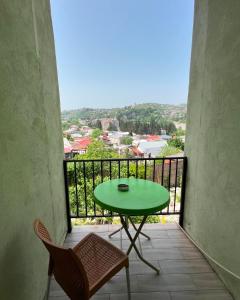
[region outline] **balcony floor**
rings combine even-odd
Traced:
[[[144,257],[160,268],[160,276],[156,275],[154,271],[137,258],[134,249],[130,255],[130,272],[132,300],[141,300],[146,299],[153,300],[157,299],[166,300],[228,300],[233,299],[228,292],[220,280],[211,268],[206,260],[198,250],[186,237],[176,224],[146,224],[143,231],[151,237],[150,241],[141,236],[141,243]],[[120,247],[120,235],[119,233],[109,239],[108,234],[120,227],[117,225],[85,225],[74,227],[72,233],[68,235],[65,241],[65,247],[71,247],[74,245],[89,232],[95,232],[115,245]],[[125,271],[123,270],[114,277],[90,299],[97,300],[127,300]],[[51,283],[49,300],[65,300],[69,299],[59,285],[52,278]],[[125,234],[123,234],[123,249],[127,249],[129,243]]]

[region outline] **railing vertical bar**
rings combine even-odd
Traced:
[[[137,179],[138,177],[138,160],[136,160],[136,170],[135,175]]]
[[[162,187],[164,184],[164,170],[165,160],[166,159],[162,158],[162,170],[161,183]]]
[[[112,162],[110,159],[109,164],[109,171],[110,181],[112,178]],[[113,213],[112,211],[108,211],[108,214],[109,212],[112,217]]]
[[[155,166],[156,162],[154,158],[153,165],[153,183],[155,180],[155,174],[156,164]]]
[[[92,184],[93,192],[94,194],[95,184],[95,170],[94,161],[92,161]],[[96,204],[94,200],[94,215],[96,215]]]
[[[100,169],[101,173],[101,181],[103,184],[103,160],[101,160],[101,171]],[[104,215],[104,211],[105,210],[101,209],[102,214]]]
[[[130,174],[129,169],[129,160],[127,160],[127,176],[128,178]]]
[[[176,168],[175,173],[175,185],[174,200],[174,211],[175,213],[176,203],[176,198],[177,186],[178,172],[178,159],[176,159],[175,168]]]
[[[120,159],[118,162],[118,175],[119,179],[121,176],[120,167],[121,169]]]
[[[68,233],[70,233],[72,231],[71,218],[70,204],[69,195],[69,191],[68,174],[67,165],[67,161],[63,161],[64,177],[65,192],[66,206],[67,219],[67,223]]]
[[[169,164],[169,172],[168,177],[169,175],[168,180],[168,188],[170,194],[171,186],[171,164],[172,160],[170,157]],[[170,203],[167,208],[167,213],[169,213],[169,207]]]
[[[83,161],[83,167],[84,183],[84,196],[85,208],[85,212],[87,218],[88,215],[87,200],[87,195],[86,180],[86,168],[85,161]]]
[[[78,218],[79,216],[79,205],[78,190],[77,175],[76,166],[76,162],[74,162],[74,179],[75,189],[75,193],[76,209],[76,214]]]
[[[170,192],[171,180],[171,161],[172,161],[170,157],[169,162],[169,167],[168,182],[168,189]]]
[[[179,224],[182,228],[183,226],[184,218],[184,214],[185,198],[186,181],[187,167],[187,159],[185,156],[183,159],[183,169],[182,176],[181,193],[181,202],[180,211]]]
[[[147,161],[145,158],[144,169],[144,177],[146,181],[147,173]]]
[[[110,181],[112,178],[112,162],[110,159],[109,164],[109,171]]]
[[[103,182],[103,161],[101,159],[101,182]]]

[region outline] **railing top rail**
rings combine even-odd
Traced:
[[[111,158],[93,159],[66,159],[63,161],[67,163],[70,162],[93,162],[110,161],[141,161],[150,160],[154,161],[159,160],[185,160],[188,158],[185,156],[181,156],[183,157],[166,157],[148,158]]]

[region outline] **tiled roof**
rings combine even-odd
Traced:
[[[73,150],[83,150],[87,149],[87,148],[91,142],[91,138],[89,137],[84,137],[82,138],[76,138],[73,143],[72,146]]]
[[[158,135],[149,135],[146,140],[149,141],[158,141],[162,138]]]

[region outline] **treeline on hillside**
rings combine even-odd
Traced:
[[[73,120],[79,122],[80,119],[85,122],[91,126],[100,122],[100,119],[105,118],[117,118],[119,122],[121,131],[126,131],[133,132],[139,134],[160,134],[162,129],[166,130],[168,134],[175,131],[176,129],[173,121],[181,121],[185,122],[186,118],[186,105],[174,105],[151,103],[145,103],[143,104],[137,104],[120,108],[105,109],[101,109],[83,108],[78,110],[66,111],[63,112],[62,115],[63,120],[68,121]]]
[[[125,115],[127,118],[132,119],[140,118],[141,119],[146,117],[152,116],[165,119],[171,121],[180,121],[180,120],[184,122],[186,119],[186,113],[187,111],[186,104],[174,105],[167,104],[149,103],[145,103],[141,104],[137,104],[120,108],[113,108],[109,109],[103,108],[83,108],[74,110],[62,111],[62,118],[67,120],[74,119],[91,120],[103,118],[114,118],[120,115]]]
[[[132,132],[139,134],[161,134],[161,129],[163,129],[170,133],[175,132],[176,128],[174,124],[171,120],[168,120],[162,105],[150,104],[143,104],[134,106],[126,107],[117,113],[117,118],[119,122],[120,129],[123,131],[127,131]]]
[[[115,117],[118,110],[118,109],[113,108],[111,109],[107,109],[95,108],[97,109],[91,108],[82,108],[80,109],[65,111],[62,112],[62,118],[67,119],[76,119],[89,120],[91,121],[95,119],[108,118],[113,118]]]
[[[176,131],[176,128],[173,122],[169,121],[162,120],[160,121],[154,120],[154,119],[149,122],[148,121],[132,120],[123,119],[119,119],[119,125],[121,130],[124,131],[133,132],[137,134],[161,134],[161,129],[166,130],[167,133],[170,134]]]

